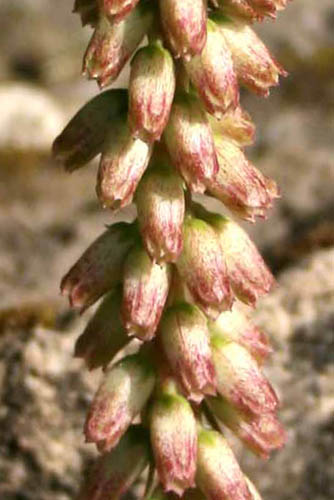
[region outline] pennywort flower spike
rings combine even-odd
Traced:
[[[247,159],[245,147],[255,142],[255,124],[240,102],[239,84],[265,97],[285,73],[249,24],[274,16],[287,5],[287,0],[74,0],[74,12],[79,13],[83,25],[90,25],[94,30],[84,57],[83,72],[102,88],[113,83],[129,60],[129,90],[113,88],[100,93],[77,113],[53,143],[53,154],[70,173],[99,157],[96,190],[101,204],[110,214],[134,202],[137,218],[134,222],[111,224],[89,247],[61,280],[61,293],[68,296],[70,304],[82,312],[101,299],[75,346],[75,356],[81,358],[90,370],[102,368],[102,379],[92,400],[84,426],[85,441],[95,443],[100,456],[79,493],[78,500],[120,500],[129,489],[137,499],[156,500],[262,500],[253,483],[242,471],[223,433],[228,427],[250,451],[265,459],[284,444],[286,436],[277,414],[279,403],[276,393],[261,368],[272,351],[267,335],[252,321],[251,311],[274,284],[274,277],[238,219],[254,223],[257,218],[267,218],[280,189]],[[203,208],[212,196],[222,205],[217,214]]]

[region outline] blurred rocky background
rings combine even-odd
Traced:
[[[69,118],[97,89],[94,83],[85,82],[80,76],[81,57],[90,33],[90,28],[81,29],[79,18],[71,14],[72,0],[0,0],[0,228],[0,499],[5,500],[72,500],[85,467],[96,451],[83,442],[82,426],[86,409],[100,374],[86,372],[81,361],[72,359],[74,342],[87,319],[74,316],[58,295],[59,280],[76,258],[111,219],[110,214],[99,209],[94,193],[96,165],[92,164],[70,176],[49,158],[50,144]],[[266,101],[245,93],[242,100],[258,125],[257,143],[249,152],[256,165],[279,182],[283,194],[269,220],[248,227],[276,274],[279,287],[262,303],[256,319],[270,334],[275,351],[267,370],[282,398],[281,416],[288,430],[289,440],[284,450],[274,455],[270,461],[263,463],[235,445],[245,470],[256,481],[266,500],[330,500],[334,498],[334,159],[334,6],[332,0],[294,0],[276,22],[269,21],[257,29],[290,74]]]

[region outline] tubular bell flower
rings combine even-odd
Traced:
[[[178,258],[182,250],[183,244],[183,224],[185,209],[185,203],[183,186],[183,182],[179,175],[169,164],[169,159],[165,157],[157,159],[144,175],[137,189],[135,200],[137,208],[139,226],[145,248],[152,259],[158,262],[164,261],[171,262],[175,262]]]
[[[152,151],[152,146],[141,140],[132,137],[127,124],[123,121],[119,121],[118,125],[115,127],[113,135],[109,136],[105,144],[99,167],[96,190],[99,198],[103,206],[113,210],[125,207],[132,202],[132,199],[137,186],[149,162]]]
[[[150,414],[150,419],[151,441],[157,469],[159,477],[165,491],[172,491],[181,496],[185,489],[194,486],[196,467],[197,443],[197,424],[191,407],[187,400],[178,394],[175,387],[166,387],[164,383],[160,393],[154,400]]]
[[[207,40],[204,48],[202,52],[185,62],[185,67],[192,82],[201,97],[208,112],[214,114],[218,117],[223,116],[223,113],[231,107],[236,108],[239,98],[239,91],[230,51],[223,34],[217,25],[212,21],[208,19],[207,28]]]
[[[179,272],[186,284],[194,299],[210,318],[214,319],[223,311],[231,308],[233,301],[229,280],[220,245],[219,240],[213,228],[203,220],[187,215],[184,224],[184,245],[183,250],[176,264]]]
[[[214,15],[213,19],[219,26],[231,51],[236,73],[240,82],[253,91],[265,97],[269,95],[269,90],[271,86],[278,85],[279,76],[288,76],[285,71],[273,58],[263,43],[252,29],[246,24],[240,21],[228,19],[218,15]]]
[[[104,500],[107,498],[121,498],[126,492],[132,484],[148,465],[150,456],[147,432],[142,426],[136,425],[131,427],[123,437],[116,448],[110,452],[102,455],[98,460],[78,496],[78,500]]]
[[[87,75],[90,79],[96,79],[100,87],[103,88],[108,85],[117,78],[122,69],[144,37],[152,21],[152,11],[144,1],[134,9],[125,19],[118,23],[112,23],[103,15],[99,15],[99,20],[85,54],[83,66],[83,73]]]
[[[245,311],[254,306],[272,287],[274,279],[255,246],[242,228],[225,216],[208,212],[197,200],[212,195],[241,218],[254,223],[256,217],[265,218],[279,192],[275,182],[267,178],[247,160],[243,148],[254,141],[255,127],[249,115],[239,105],[239,83],[266,97],[284,72],[248,24],[284,8],[288,0],[211,0],[209,6],[207,0],[75,0],[74,11],[95,29],[84,58],[83,71],[102,87],[114,82],[131,56],[129,90],[113,89],[92,100],[81,109],[54,142],[53,153],[71,172],[101,154],[96,191],[101,203],[112,210],[125,207],[134,200],[138,217],[132,224],[118,223],[107,229],[86,251],[61,281],[61,292],[69,296],[70,304],[82,311],[106,294],[75,345],[75,355],[84,359],[89,369],[102,367],[105,373],[89,409],[84,428],[87,442],[95,443],[102,455],[79,495],[79,500],[120,500],[136,480],[130,494],[150,500],[175,500],[176,494],[187,500],[262,500],[251,481],[244,475],[222,434],[226,425],[252,451],[264,458],[284,444],[285,434],[276,414],[279,400],[260,367],[271,352],[266,335],[252,323]]]
[[[240,345],[234,342],[227,341],[216,335],[211,338],[211,343],[212,353],[217,379],[217,392],[224,397],[234,407],[247,415],[259,415],[271,413],[277,408],[278,402],[277,396],[268,381],[262,373],[258,365],[252,356]]]
[[[175,89],[175,80],[173,59],[168,51],[164,49],[160,41],[156,41],[138,51],[133,59],[131,63],[131,68],[129,88],[129,114],[130,128],[135,137],[150,141],[159,140],[164,129],[167,123],[173,100]]]
[[[70,305],[83,311],[90,306],[113,287],[120,279],[122,272],[122,266],[126,255],[134,241],[133,226],[126,223],[118,223],[107,229],[100,237],[96,239],[64,277],[61,282],[61,293],[69,296]]]
[[[143,340],[151,340],[154,335],[160,319],[168,294],[171,277],[171,271],[169,265],[165,263],[159,264],[152,262],[144,249],[140,246],[136,246],[130,252],[124,265],[122,315],[123,324],[129,335],[134,335]]]
[[[164,352],[173,371],[175,376],[179,381],[184,391],[188,398],[196,402],[200,402],[206,393],[212,395],[216,393],[216,378],[211,354],[209,333],[206,318],[196,306],[186,303],[177,303],[166,310],[159,327],[159,336]]]
[[[204,192],[205,188],[205,182],[216,174],[218,170],[218,164],[211,129],[207,118],[196,95],[180,93],[175,96],[170,116],[164,135],[168,151],[175,166],[180,172],[191,190],[195,192]]]
[[[155,375],[152,367],[146,356],[140,353],[125,358],[107,372],[95,396],[88,413],[84,430],[87,442],[95,442],[99,450],[104,452],[108,451],[116,446],[119,440],[142,409],[146,403],[154,387],[155,379]]]
[[[193,55],[199,54],[202,51],[206,41],[206,22],[207,18],[205,0],[184,0],[180,3],[179,0],[159,0],[161,19],[162,24],[166,37],[175,57],[185,57],[186,59]]]
[[[232,500],[236,499],[245,500],[253,500],[249,491],[245,477],[240,469],[231,449],[222,435],[217,432],[200,428],[198,436],[198,456],[196,480],[199,487],[203,492],[206,498],[210,500]]]

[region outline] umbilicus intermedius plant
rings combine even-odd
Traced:
[[[267,96],[271,88],[285,72],[273,58],[251,27],[251,23],[271,17],[286,6],[287,0],[213,0],[208,4],[202,0],[76,0],[74,11],[80,14],[83,24],[89,24],[95,29],[84,56],[83,71],[103,88],[115,81],[131,56],[129,89],[111,89],[99,94],[81,109],[55,141],[52,151],[71,172],[101,154],[96,190],[102,206],[114,211],[135,202],[138,218],[132,223],[118,223],[109,227],[91,245],[63,278],[60,289],[74,307],[84,311],[102,297],[101,303],[76,343],[75,354],[84,359],[89,369],[104,368],[103,380],[94,397],[84,427],[86,441],[95,443],[101,455],[82,487],[78,498],[87,500],[118,499],[143,475],[147,484],[142,496],[147,499],[169,499],[177,495],[186,499],[245,500],[260,498],[254,486],[241,470],[223,434],[225,427],[231,429],[241,441],[255,453],[264,458],[285,443],[284,431],[276,416],[278,399],[260,367],[271,351],[266,335],[251,322],[243,304],[255,308],[258,299],[269,292],[274,280],[253,242],[232,217],[210,212],[192,199],[193,192],[215,197],[237,217],[254,223],[256,217],[265,218],[279,192],[275,182],[265,177],[245,156],[244,148],[254,141],[254,124],[239,104],[239,84],[262,96]],[[129,344],[132,336],[137,338],[137,350],[113,363],[115,356]]]

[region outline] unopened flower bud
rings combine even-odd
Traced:
[[[150,423],[151,441],[159,478],[163,486],[165,491],[172,491],[181,496],[185,489],[194,486],[195,473],[196,469],[197,441],[197,427],[195,418],[191,407],[187,400],[175,392],[171,392],[163,390],[154,401],[152,406]]]
[[[264,96],[268,96],[270,87],[278,84],[279,76],[286,76],[287,74],[283,68],[277,63],[263,43],[253,30],[246,24],[239,21],[234,21],[214,15],[214,21],[218,23],[225,37],[227,43],[231,51],[236,73],[241,83],[253,91]]]
[[[113,136],[109,136],[106,142],[99,167],[96,190],[99,198],[103,206],[115,210],[126,206],[131,203],[136,188],[149,162],[153,147],[140,139],[135,139],[131,134],[128,125],[120,120],[114,132]]]
[[[235,342],[229,342],[216,335],[212,337],[211,341],[212,353],[217,379],[217,391],[224,397],[237,409],[247,415],[251,414],[258,415],[274,412],[278,404],[278,399],[273,389],[264,375],[261,371],[255,359],[240,345]]]
[[[103,381],[96,394],[89,410],[86,421],[84,430],[87,442],[95,442],[100,451],[107,451],[116,446],[119,440],[142,409],[150,396],[154,386],[155,380],[155,374],[149,362],[145,356],[140,353],[125,358],[109,370],[105,375]]]
[[[103,151],[103,146],[108,135],[113,129],[115,122],[117,123],[119,115],[127,111],[127,92],[123,89],[113,89],[102,93],[92,99],[82,107],[56,139],[53,144],[53,154],[56,159],[62,162],[68,171],[72,171],[82,166],[91,160]]]
[[[207,213],[205,220],[215,229],[219,239],[226,263],[229,277],[234,292],[239,299],[249,305],[254,307],[258,299],[268,293],[274,284],[275,280],[256,247],[247,234],[241,227],[230,219],[216,214]]]
[[[193,95],[184,93],[176,95],[172,108],[169,121],[164,134],[168,150],[175,166],[181,173],[191,190],[195,192],[204,192],[206,181],[214,177],[218,170],[218,165],[212,133],[208,120],[199,100]]]
[[[236,342],[245,347],[261,365],[272,351],[265,333],[263,332],[251,322],[247,316],[236,307],[234,306],[232,310],[221,313],[217,320],[209,322],[209,329],[212,334],[220,336],[224,339]]]
[[[210,318],[216,319],[220,312],[231,308],[233,302],[233,298],[220,244],[214,229],[208,224],[202,220],[188,215],[185,219],[184,228],[184,243],[183,250],[176,265],[181,276],[185,281],[191,293],[198,304]]]
[[[75,0],[73,11],[74,13],[78,13],[80,15],[82,24],[83,26],[88,25],[95,27],[98,21],[98,8],[95,0]]]
[[[209,20],[207,24],[207,39],[206,44],[201,54],[197,55],[185,62],[185,66],[188,74],[192,82],[201,97],[208,112],[220,118],[229,107],[235,108],[238,103],[239,97],[239,92],[238,85],[229,48],[220,29],[213,21]]]
[[[215,416],[235,433],[239,439],[243,441],[245,445],[262,458],[267,459],[272,451],[282,447],[285,442],[285,433],[283,427],[274,413],[267,413],[254,416],[246,416],[229,404],[224,398],[218,397],[208,399],[208,403]]]
[[[128,251],[133,243],[134,238],[132,225],[125,223],[118,223],[107,229],[100,237],[96,239],[64,277],[61,283],[61,294],[69,296],[70,306],[84,310],[98,300],[100,297],[113,288],[118,282],[121,277],[123,262]]]
[[[116,22],[118,22],[121,20],[131,12],[137,4],[138,4],[139,0],[94,0],[97,1],[99,5],[101,10],[107,17]]]
[[[153,164],[153,168],[148,170],[144,175],[137,189],[135,199],[137,207],[138,219],[141,233],[145,247],[152,259],[158,262],[164,261],[171,262],[175,262],[178,258],[182,250],[183,244],[183,224],[185,209],[185,203],[183,185],[183,181],[176,171],[164,160]]]
[[[154,335],[158,325],[168,294],[171,277],[171,270],[169,265],[165,263],[158,264],[152,261],[142,246],[136,246],[130,252],[127,258],[124,266],[122,316],[123,324],[129,335],[134,335],[143,340],[150,340]]]
[[[212,116],[209,116],[209,121],[215,135],[221,135],[234,141],[239,146],[245,146],[253,144],[255,135],[255,126],[249,114],[239,105],[234,109],[230,109],[226,112],[223,115],[219,120]]]
[[[152,21],[152,10],[145,4],[138,6],[123,20],[118,23],[111,23],[104,15],[100,15],[98,23],[84,56],[83,71],[90,79],[96,79],[100,87],[102,88],[109,84],[117,78],[124,66],[131,56],[145,35]]]
[[[157,42],[149,45],[139,50],[135,56],[131,63],[131,68],[129,88],[129,113],[130,127],[133,134],[141,139],[150,141],[159,140],[164,129],[167,123],[175,91],[175,80],[173,59],[168,51],[164,49],[161,43]]]
[[[203,0],[182,0],[182,3],[178,0],[160,0],[160,11],[162,24],[169,44],[175,56],[188,58],[190,56],[198,54],[202,51],[206,41],[206,23],[207,19],[206,12],[206,2]]]
[[[222,435],[215,431],[200,429],[198,437],[198,457],[196,478],[196,482],[198,486],[203,492],[208,500],[251,500],[252,497],[247,485],[246,480],[231,449]]]
[[[175,375],[179,381],[186,395],[192,400],[196,402],[200,402],[206,394],[212,395],[216,393],[216,379],[211,354],[209,333],[205,316],[196,306],[183,302],[170,307],[164,314],[159,327],[159,333],[163,349]]]
[[[223,202],[226,206],[240,217],[249,221],[254,222],[256,217],[266,218],[267,212],[272,206],[273,200],[279,196],[279,192],[276,183],[272,180],[266,177],[248,161],[243,151],[236,145],[234,141],[226,137],[217,135],[215,138],[216,149],[219,166],[218,174],[213,178],[207,181],[207,185],[208,193]]]
[[[110,452],[105,454],[100,457],[90,473],[76,500],[96,500],[117,499],[122,497],[148,465],[150,457],[149,444],[149,438],[145,429],[138,425],[130,427],[130,428],[120,441],[117,447]]]
[[[100,367],[106,368],[109,363],[115,356],[118,352],[128,344],[130,340],[121,322],[120,314],[120,310],[122,294],[120,287],[117,287],[107,295],[93,316],[88,323],[84,331],[77,340],[75,346],[75,356],[84,359],[87,365],[90,370]]]

